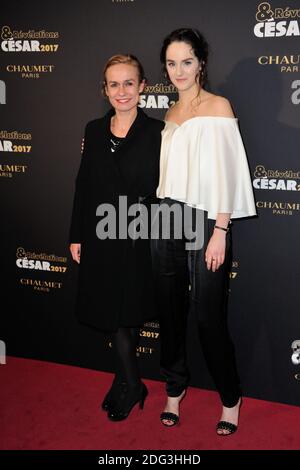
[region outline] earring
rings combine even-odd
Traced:
[[[170,82],[170,80],[168,75],[166,71],[163,73],[164,82],[165,81],[168,85]]]

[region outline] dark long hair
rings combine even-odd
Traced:
[[[199,75],[199,84],[203,87],[208,82],[207,75],[207,64],[209,48],[208,44],[206,40],[202,34],[196,29],[188,28],[181,28],[173,31],[164,39],[160,54],[160,60],[163,66],[164,77],[167,77],[166,60],[166,52],[169,45],[174,42],[184,42],[190,45],[199,61],[201,66],[201,72]]]

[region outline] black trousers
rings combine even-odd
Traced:
[[[181,239],[175,239],[174,232],[174,220],[170,220],[170,235],[168,239],[152,239],[153,264],[160,321],[161,347],[161,372],[166,380],[167,395],[173,397],[179,396],[188,385],[189,375],[186,360],[186,333],[188,311],[193,310],[196,316],[200,341],[208,368],[217,388],[224,406],[233,407],[238,401],[241,394],[235,359],[234,348],[228,332],[227,321],[227,307],[229,272],[231,268],[231,233],[226,234],[226,255],[224,264],[215,272],[207,269],[205,259],[205,253],[210,238],[213,232],[215,221],[207,218],[208,213],[204,212],[203,222],[204,242],[201,248],[191,250],[186,248],[187,238],[183,232]],[[166,198],[161,202],[171,207],[176,201]],[[185,204],[179,203],[183,209]]]

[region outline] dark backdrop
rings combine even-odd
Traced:
[[[80,146],[85,122],[102,115],[108,107],[100,93],[101,71],[106,60],[115,53],[129,52],[138,56],[145,68],[149,84],[141,103],[148,115],[163,118],[166,106],[177,96],[164,82],[159,61],[159,52],[163,37],[177,27],[196,27],[204,33],[210,44],[209,76],[211,91],[229,97],[238,117],[248,156],[255,192],[259,218],[234,222],[234,260],[232,270],[229,322],[236,349],[238,364],[245,395],[298,405],[300,366],[291,362],[291,343],[300,337],[299,300],[299,182],[300,178],[299,161],[300,126],[299,33],[300,1],[273,0],[267,9],[257,1],[177,0],[143,0],[121,1],[106,0],[72,1],[11,1],[1,8],[0,93],[1,272],[1,308],[0,339],[6,342],[7,354],[53,361],[108,371],[112,368],[112,352],[108,341],[99,333],[77,323],[74,312],[77,266],[72,262],[68,247],[68,233],[75,178],[80,161]],[[141,331],[140,363],[144,377],[159,378],[159,326],[155,323],[146,325]],[[192,319],[189,321],[189,355],[193,385],[214,388],[205,366]]]

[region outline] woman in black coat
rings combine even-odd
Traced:
[[[103,89],[113,108],[102,118],[89,122],[86,126],[82,159],[77,178],[70,233],[70,248],[73,259],[80,264],[77,304],[77,315],[80,321],[105,332],[111,333],[116,362],[116,368],[114,381],[102,404],[102,408],[108,412],[108,417],[112,420],[118,421],[126,418],[135,404],[139,402],[141,409],[147,394],[146,386],[140,380],[136,356],[136,348],[139,337],[139,328],[146,321],[155,316],[150,244],[149,238],[129,237],[127,229],[133,222],[133,216],[127,216],[128,207],[141,202],[148,207],[158,185],[161,131],[164,126],[162,122],[148,117],[138,106],[139,94],[143,91],[145,83],[143,68],[137,59],[130,55],[117,55],[108,60],[104,70]],[[108,222],[108,215],[112,216]]]

